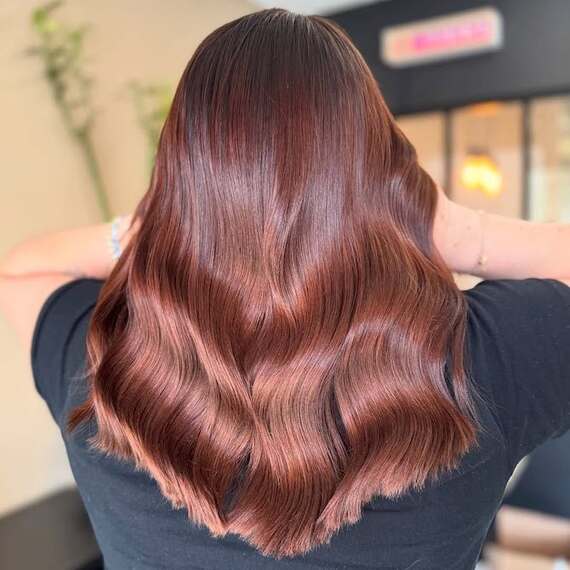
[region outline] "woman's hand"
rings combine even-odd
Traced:
[[[521,279],[531,277],[556,279],[567,282],[570,278],[570,224],[558,223],[538,223],[487,213],[482,216],[477,211],[457,204],[448,198],[442,190],[438,188],[438,202],[434,224],[434,241],[437,248],[452,271],[477,276],[483,278],[506,278]],[[479,263],[482,254],[485,258],[484,264]]]
[[[29,238],[13,247],[0,262],[0,275],[15,278],[54,273],[63,274],[75,277],[91,277],[104,279],[108,276],[115,262],[112,257],[108,244],[111,233],[111,222],[103,223],[57,231]],[[138,228],[138,223],[129,230],[132,214],[123,219],[119,229],[121,248],[123,250]]]
[[[30,348],[33,329],[40,309],[49,294],[59,287],[70,281],[83,277],[106,279],[116,262],[113,258],[108,243],[111,232],[111,222],[63,230],[29,238],[13,247],[0,262],[0,312],[12,325],[24,344],[26,351]],[[132,216],[127,216],[119,229],[119,234],[122,251],[138,229],[138,221],[129,229]]]

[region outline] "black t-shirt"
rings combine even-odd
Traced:
[[[62,431],[72,471],[87,510],[108,570],[185,569],[300,569],[473,570],[492,519],[500,505],[507,480],[520,459],[544,441],[570,430],[570,287],[558,281],[542,279],[484,281],[465,293],[469,307],[467,344],[471,376],[488,404],[480,410],[483,426],[478,447],[465,456],[459,469],[446,475],[420,492],[411,492],[397,500],[377,498],[365,505],[360,522],[343,528],[329,543],[301,557],[277,560],[263,556],[234,534],[218,540],[187,519],[186,511],[172,509],[151,478],[127,462],[107,457],[87,448],[86,439],[96,429],[92,422],[70,436]],[[84,400],[86,387],[81,379],[85,356],[85,335],[103,280],[83,278],[64,284],[51,294],[42,307],[33,335],[32,366],[36,386],[61,430],[70,409]]]

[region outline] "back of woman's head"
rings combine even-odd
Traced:
[[[432,227],[438,191],[418,162],[415,151],[396,125],[364,60],[341,29],[324,18],[271,9],[244,16],[215,30],[201,43],[184,71],[160,140],[150,187],[134,214],[141,225],[103,287],[88,330],[89,399],[69,416],[71,429],[91,418],[98,422],[94,448],[130,460],[153,476],[166,497],[217,536],[235,532],[263,552],[278,557],[300,554],[328,540],[343,524],[357,522],[363,504],[378,494],[395,497],[454,467],[476,438],[476,419],[463,362],[466,311],[464,297],[433,246]]]

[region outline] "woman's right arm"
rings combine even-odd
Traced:
[[[556,279],[570,283],[570,224],[558,223],[536,223],[488,213],[481,215],[478,211],[459,205],[448,198],[442,190],[438,188],[438,202],[434,224],[434,240],[437,248],[450,268],[453,272],[470,274],[486,279],[522,279],[530,277]],[[479,261],[482,252],[486,261],[480,266]]]

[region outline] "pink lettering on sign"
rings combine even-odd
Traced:
[[[473,22],[451,27],[437,29],[427,32],[420,32],[412,36],[411,41],[413,49],[420,52],[456,48],[479,42],[485,42],[489,40],[492,31],[489,22],[483,21],[479,22]]]

